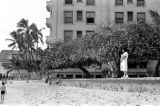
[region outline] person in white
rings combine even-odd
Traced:
[[[124,72],[124,74],[122,78],[128,78],[128,72],[127,74],[128,70],[128,52],[124,49],[122,50],[123,54],[121,55],[120,64],[120,70]]]

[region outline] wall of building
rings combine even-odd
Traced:
[[[5,74],[6,74],[6,72],[10,69],[5,69],[2,65],[4,62],[5,61],[1,62],[0,63],[0,73]]]
[[[67,5],[65,4],[65,0],[52,0],[53,7],[52,8],[52,16],[51,14],[52,22],[52,28],[50,37],[51,39],[55,39],[59,40],[59,39],[63,40],[64,36],[64,30],[73,30],[73,39],[77,38],[76,37],[76,31],[78,30],[83,31],[82,34],[84,37],[85,35],[87,30],[93,30],[97,29],[98,26],[102,24],[107,24],[109,19],[108,20],[108,16],[109,14],[107,13],[108,9],[108,0],[95,0],[95,5],[93,6],[86,6],[86,4],[85,0],[81,3],[77,3],[77,0],[73,0],[73,4],[71,5]],[[73,24],[64,24],[64,11],[73,11]],[[86,24],[86,11],[95,11],[95,24]],[[77,10],[79,10],[83,11],[83,21],[81,22],[76,21],[76,14]]]
[[[145,14],[147,10],[147,6],[141,7],[137,7],[137,0],[133,0],[133,3],[131,4],[127,4],[127,0],[123,0],[123,5],[115,5],[115,0],[110,0],[110,5],[111,3],[110,9],[111,7],[110,15],[111,23],[114,24],[115,18],[115,12],[123,12],[124,14],[124,23],[127,23],[127,12],[129,11],[133,11],[133,21],[138,21],[136,20],[137,16],[137,12],[145,12]]]
[[[64,4],[65,0],[59,0],[59,4],[58,6],[63,8],[59,8],[58,15],[59,19],[58,17],[58,37],[56,38],[61,39],[63,40],[64,36],[64,30],[73,30],[73,39],[77,38],[76,37],[76,31],[79,30],[83,31],[83,36],[85,35],[87,30],[95,30],[99,24],[103,23],[107,23],[107,11],[106,13],[107,9],[105,5],[106,5],[106,2],[107,4],[106,0],[95,0],[95,6],[86,6],[85,0],[81,3],[77,3],[76,0],[74,0],[73,5],[66,5]],[[64,24],[64,11],[73,11],[73,24]],[[95,11],[95,24],[86,24],[86,11]],[[81,22],[77,22],[76,19],[76,11],[79,10],[83,11],[83,21]]]
[[[76,37],[76,31],[79,30],[83,31],[83,36],[85,36],[87,30],[93,30],[97,29],[99,25],[106,24],[114,24],[115,18],[115,12],[124,12],[124,23],[127,23],[127,12],[129,11],[133,11],[133,21],[137,22],[137,12],[145,12],[146,20],[147,22],[151,22],[151,17],[148,10],[155,10],[160,11],[160,1],[158,0],[145,0],[145,6],[137,6],[137,0],[133,0],[133,3],[131,4],[127,4],[127,0],[123,0],[123,5],[121,6],[116,6],[115,4],[115,0],[95,0],[95,5],[93,6],[86,6],[86,0],[82,0],[84,1],[81,3],[77,3],[77,0],[73,0],[73,4],[69,5],[67,5],[65,4],[65,0],[51,0],[52,2],[52,12],[50,13],[51,15],[51,22],[52,24],[50,32],[50,36],[47,37],[47,41],[49,42],[53,42],[56,40],[63,40],[64,38],[64,30],[73,30],[73,39],[77,38]],[[90,25],[86,24],[86,11],[95,11],[95,24]],[[73,24],[64,24],[64,11],[73,11]],[[76,21],[76,11],[78,10],[82,10],[83,12],[83,21],[81,22]]]

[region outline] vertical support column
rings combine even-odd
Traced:
[[[74,80],[76,78],[76,74],[74,72],[73,76]]]

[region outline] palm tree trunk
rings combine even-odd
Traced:
[[[19,80],[21,75],[20,74],[19,67],[17,67],[18,74],[18,78]]]

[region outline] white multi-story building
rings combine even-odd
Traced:
[[[47,11],[50,12],[50,18],[46,18],[46,24],[49,29],[50,27],[50,34],[46,39],[46,43],[48,44],[52,43],[57,40],[62,40],[66,41],[77,38],[77,37],[81,37],[94,32],[100,25],[105,24],[120,24],[130,22],[135,22],[139,20],[143,20],[147,21],[147,22],[151,20],[148,10],[155,10],[159,11],[160,9],[160,0],[50,0],[52,1],[47,1]]]

